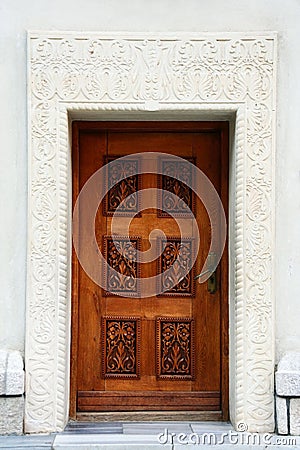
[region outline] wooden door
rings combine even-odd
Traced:
[[[71,417],[83,412],[134,411],[206,411],[209,418],[228,419],[228,329],[227,286],[227,248],[217,269],[217,288],[215,293],[208,292],[208,282],[200,284],[195,279],[195,275],[200,273],[209,250],[211,236],[210,223],[206,209],[198,197],[176,175],[176,170],[186,170],[179,165],[168,172],[171,176],[148,173],[130,176],[130,165],[138,164],[137,153],[156,152],[178,156],[189,163],[196,165],[209,177],[218,192],[227,212],[228,123],[224,122],[108,123],[74,122],[73,127],[73,202],[91,175],[108,162],[112,162],[107,182],[116,179],[121,180],[111,188],[99,208],[95,220],[95,230],[98,247],[108,264],[104,277],[107,283],[105,289],[97,285],[83,270],[74,252],[73,262],[72,360],[71,369]],[[126,197],[140,189],[160,188],[177,196],[181,200],[170,205],[162,193],[156,197],[157,207],[144,208],[138,201],[126,203]],[[183,262],[171,267],[179,251],[189,258],[194,249],[194,225],[184,209],[187,203],[196,218],[200,234],[200,245],[193,268],[182,278]],[[146,297],[138,280],[156,275],[162,273],[161,282],[164,293]],[[134,261],[137,251],[145,252],[150,248],[149,236],[152,231],[151,240],[160,247],[160,256],[146,263]],[[130,225],[130,249],[122,230],[123,223],[132,208],[139,208]],[[127,276],[128,283],[122,283],[109,267]],[[182,237],[176,220],[177,216],[181,218],[186,235]],[[130,154],[130,164],[118,164],[118,158]],[[124,200],[122,209],[116,214],[116,207]],[[116,236],[112,238],[112,219]],[[162,276],[169,267],[168,277]],[[173,283],[168,290],[170,279]],[[152,230],[162,230],[163,234]]]

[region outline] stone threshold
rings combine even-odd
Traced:
[[[104,423],[70,422],[62,433],[45,436],[40,435],[0,437],[0,449],[21,450],[29,449],[40,450],[143,450],[157,450],[210,449],[217,448],[221,450],[237,449],[252,450],[273,450],[286,449],[291,450],[300,448],[300,436],[281,436],[273,434],[241,433],[235,432],[231,424],[222,422],[162,422],[108,422]]]
[[[18,436],[14,435],[4,436],[0,436],[0,449],[3,450],[32,450],[30,449],[39,450],[53,450],[53,443],[56,436],[54,433],[49,435],[24,435]]]

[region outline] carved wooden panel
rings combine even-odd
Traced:
[[[110,163],[107,169],[106,178],[106,189],[108,192],[104,200],[104,207],[103,209],[104,215],[110,216],[115,214],[128,215],[134,213],[138,213],[139,209],[139,196],[138,192],[140,188],[140,178],[137,174],[133,175],[137,171],[139,163],[138,159],[132,159],[124,161],[117,158],[117,156],[110,156],[105,158],[105,163]],[[116,211],[121,203],[122,203],[117,213]]]
[[[126,317],[104,317],[102,320],[102,375],[106,378],[116,377],[119,378],[139,378],[140,366],[140,321],[138,318]]]
[[[105,295],[114,295],[139,296],[140,264],[136,261],[137,257],[137,252],[140,248],[140,237],[130,237],[130,242],[127,237],[115,236],[114,238],[111,236],[104,236],[104,256],[109,266],[105,270],[105,278],[106,288]]]
[[[194,269],[190,266],[192,265],[193,247],[193,238],[184,238],[168,237],[160,240],[161,249],[160,256],[158,259],[158,273],[161,273],[160,281],[159,292],[164,291],[161,295],[164,296],[187,296],[194,297],[195,292]]]
[[[175,160],[173,161],[169,158],[165,160],[161,158],[160,163],[160,167],[163,174],[158,176],[158,185],[162,191],[159,201],[158,217],[165,217],[170,214],[176,216],[191,216],[188,208],[195,214],[195,203],[194,194],[191,188],[186,183],[192,184],[194,176],[191,163],[195,165],[195,158],[184,158],[187,162]],[[174,199],[174,194],[178,198]]]
[[[189,380],[194,378],[195,351],[194,350],[194,323],[192,319],[186,318],[164,318],[166,317],[156,319],[157,358],[157,378],[184,379]]]

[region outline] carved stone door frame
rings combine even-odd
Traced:
[[[274,257],[274,200],[276,77],[276,34],[272,33],[262,35],[233,33],[227,34],[170,34],[124,33],[30,32],[28,38],[29,196],[26,337],[26,399],[25,432],[48,432],[62,430],[68,420],[70,348],[71,260],[71,142],[70,123],[73,119],[102,120],[231,120],[229,244],[230,372],[230,419],[237,429],[265,432],[274,430],[274,407],[273,383],[274,361],[274,296],[273,285]]]

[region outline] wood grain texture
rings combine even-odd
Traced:
[[[208,293],[206,284],[195,283],[192,289],[194,297],[185,295],[132,298],[105,295],[104,290],[93,283],[85,273],[73,255],[72,355],[71,364],[71,417],[75,418],[78,411],[98,412],[103,411],[123,411],[129,401],[131,410],[143,410],[170,411],[179,409],[172,399],[180,392],[182,409],[186,411],[193,410],[217,412],[224,421],[228,418],[228,266],[227,247],[217,271],[219,287],[215,294]],[[221,197],[226,213],[228,208],[228,124],[223,122],[77,122],[73,124],[73,197],[74,201],[86,180],[110,158],[132,154],[151,151],[173,154],[193,161],[210,179]],[[103,376],[103,358],[104,344],[102,323],[104,317],[140,317],[140,379],[111,379]],[[194,337],[192,357],[193,376],[186,380],[179,376],[172,379],[157,376],[157,342],[158,338],[156,322],[158,317],[178,319],[183,318],[193,321]],[[174,218],[160,215],[156,208],[143,211],[132,220],[130,226],[130,236],[140,236],[141,251],[149,250],[149,233],[155,228],[162,229],[166,236],[180,237],[179,229]],[[193,272],[199,273],[207,256],[211,235],[209,218],[202,202],[193,193],[191,205],[195,213],[200,233],[201,242]],[[99,208],[95,221],[96,235],[100,247],[103,251],[103,236],[110,236],[112,219],[107,206]],[[140,188],[157,187],[162,181],[154,174],[143,174],[129,186],[129,191],[136,183]],[[141,265],[141,277],[156,276],[159,265],[157,260]],[[112,198],[126,198],[126,186],[117,185],[118,189]],[[187,216],[186,232],[189,237],[193,235],[193,226]],[[182,199],[191,195],[181,186],[175,186],[175,192],[182,192]],[[209,402],[204,392],[216,394]],[[119,400],[114,403],[112,393],[117,391]],[[122,219],[121,214],[118,221],[121,231]]]
[[[219,392],[189,392],[191,393],[183,392],[157,392],[153,391],[127,392],[102,392],[86,391],[84,392],[79,392],[79,398],[78,407],[79,411],[94,411],[100,407],[103,411],[131,411],[132,409],[144,411],[145,410],[159,411],[168,410],[172,407],[178,411],[183,410],[197,410],[218,411],[220,403],[220,396]]]
[[[74,418],[80,422],[141,422],[152,421],[150,422],[159,421],[186,421],[221,421],[223,418],[221,411],[191,411],[187,410],[185,411],[137,411],[115,412],[78,412]]]

